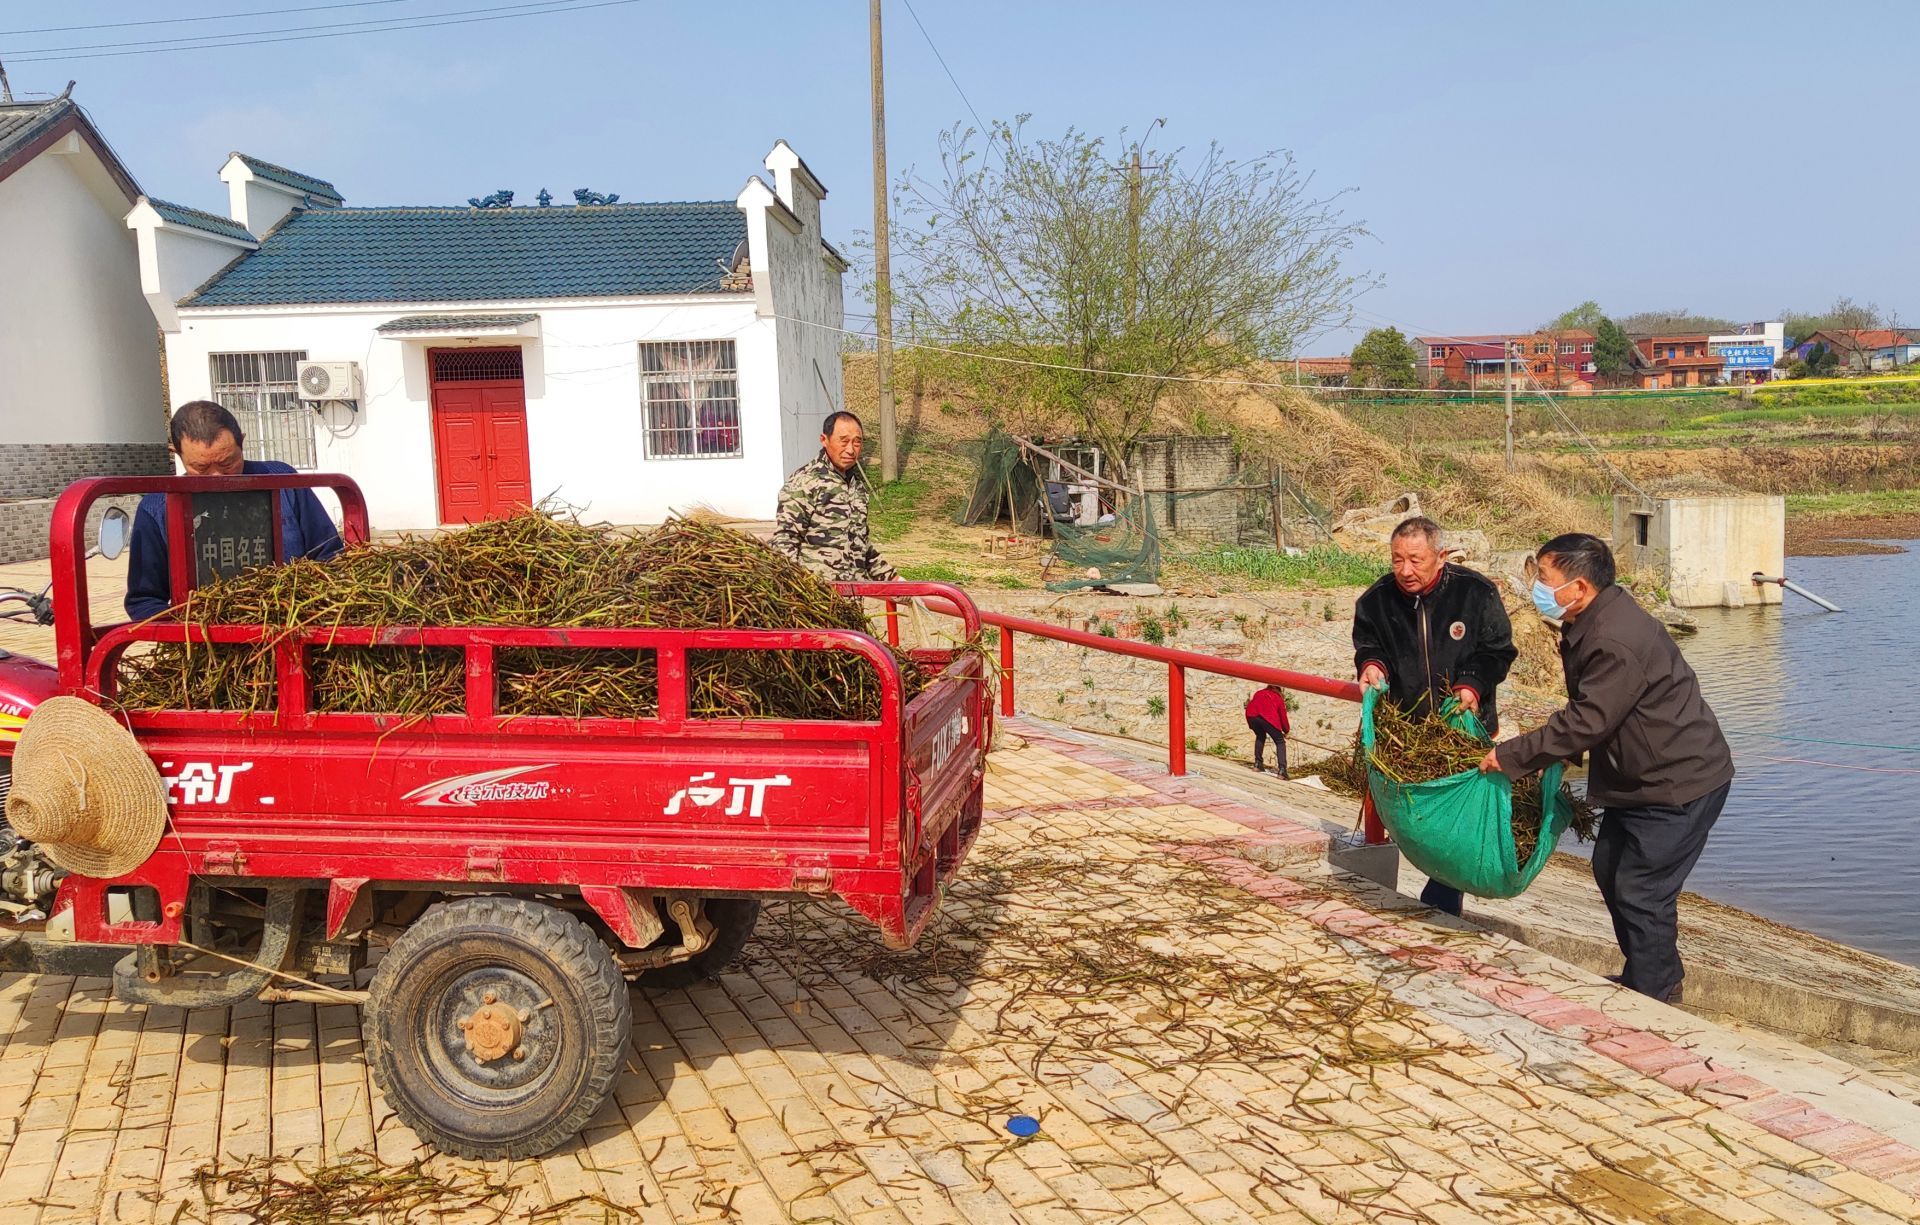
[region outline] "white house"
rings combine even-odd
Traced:
[[[51,500],[65,485],[82,476],[165,472],[167,468],[161,371],[154,319],[142,301],[136,244],[119,223],[140,189],[81,108],[66,93],[50,101],[0,102],[0,562],[45,556]]]
[[[733,202],[661,203],[588,203],[505,206],[495,198],[454,207],[347,207],[330,183],[235,153],[221,172],[231,199],[226,219],[143,198],[125,220],[138,236],[144,289],[165,336],[173,401],[214,398],[235,411],[246,431],[248,456],[352,475],[365,490],[375,528],[418,528],[486,519],[552,496],[594,519],[645,524],[701,505],[732,516],[770,520],[784,476],[814,455],[822,418],[843,404],[839,337],[843,259],[822,237],[820,203],[827,191],[783,141],[764,159],[775,186],[752,177]],[[299,382],[313,363],[326,363],[327,390]]]

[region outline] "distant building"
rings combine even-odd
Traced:
[[[1529,389],[1537,384],[1551,390],[1577,392],[1590,389],[1594,375],[1593,355],[1594,333],[1584,329],[1560,329],[1526,333],[1416,338],[1421,352],[1420,378],[1426,387],[1457,387],[1470,390],[1501,389],[1508,359],[1507,346],[1511,345],[1516,389]]]
[[[1643,389],[1662,390],[1719,385],[1732,383],[1768,381],[1784,352],[1782,325],[1778,320],[1745,325],[1734,332],[1719,335],[1702,332],[1652,334],[1632,337],[1637,384]]]
[[[1415,338],[1418,354],[1417,369],[1422,385],[1427,387],[1458,386],[1472,389],[1487,384],[1499,388],[1505,360],[1505,344],[1509,337],[1502,334],[1450,337],[1433,336]]]
[[[1350,356],[1306,357],[1293,359],[1290,370],[1302,382],[1310,381],[1321,387],[1345,387],[1350,380],[1352,362]]]
[[[1792,349],[1793,356],[1802,360],[1819,344],[1838,355],[1842,368],[1855,373],[1891,370],[1920,360],[1920,340],[1907,331],[1891,329],[1832,329],[1815,331]]]

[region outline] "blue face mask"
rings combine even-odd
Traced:
[[[1534,605],[1542,616],[1550,619],[1561,620],[1565,618],[1567,609],[1557,601],[1557,592],[1572,584],[1573,580],[1558,587],[1549,587],[1543,580],[1537,579],[1533,583],[1531,594]]]

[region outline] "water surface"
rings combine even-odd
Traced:
[[[1701,632],[1680,642],[1734,748],[1737,773],[1728,804],[1687,887],[1712,898],[1909,964],[1920,964],[1920,550],[1920,543],[1906,542],[1910,551],[1899,555],[1788,559],[1788,577],[1847,609],[1834,615],[1789,592],[1784,606],[1695,610]]]

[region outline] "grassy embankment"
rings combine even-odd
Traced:
[[[1443,403],[1324,400],[1285,389],[1186,388],[1165,403],[1155,431],[1231,435],[1254,464],[1277,458],[1290,481],[1335,515],[1413,490],[1445,524],[1486,530],[1497,547],[1524,548],[1559,530],[1604,530],[1617,467],[1645,489],[1694,484],[1787,494],[1791,518],[1824,528],[1837,517],[1920,515],[1920,381],[1851,380],[1841,384],[1788,383],[1747,398],[1719,390],[1561,398],[1557,411],[1536,398],[1516,404],[1519,470],[1508,473],[1499,452],[1505,410],[1497,397]],[[1011,558],[983,527],[962,528],[953,522],[974,479],[973,452],[995,415],[953,388],[922,384],[901,397],[904,479],[874,492],[874,535],[906,576],[991,589],[1033,589],[1042,584],[1040,547],[1029,540]],[[1265,550],[1172,546],[1166,552],[1168,583],[1186,589],[1227,591],[1352,586],[1379,574],[1380,560],[1322,547],[1296,559]],[[847,367],[848,407],[870,411],[873,395],[871,361],[855,355]],[[1068,433],[1066,423],[1023,423],[1035,432]]]

